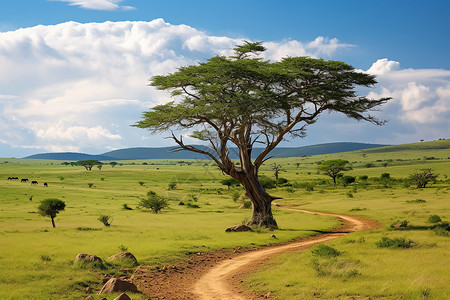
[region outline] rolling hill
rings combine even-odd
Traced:
[[[45,153],[32,155],[24,158],[33,159],[47,159],[72,161],[93,159],[102,161],[121,160],[150,159],[207,159],[203,155],[188,151],[171,152],[174,147],[137,147],[135,148],[128,148],[110,151],[99,155],[93,155],[81,153],[68,152],[52,153]],[[276,148],[271,152],[271,156],[275,158],[294,157],[334,153],[383,147],[388,145],[362,143],[342,142],[330,143],[299,147],[282,147]],[[232,158],[237,158],[237,148],[230,148]],[[257,156],[264,148],[253,148],[253,156]],[[200,146],[207,151],[208,148]]]

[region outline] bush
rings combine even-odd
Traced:
[[[381,174],[381,179],[390,179],[390,174],[388,173],[385,173]]]
[[[394,222],[390,225],[390,228],[397,229],[401,228],[405,228],[408,227],[409,221],[407,220],[398,220]]]
[[[100,215],[97,219],[103,224],[106,226],[110,226],[112,222],[113,218],[111,216],[107,215]]]
[[[276,187],[276,181],[266,176],[263,175],[259,177],[259,180],[262,185],[265,189],[272,189]]]
[[[280,177],[280,179],[279,177],[276,181],[276,184],[282,186],[282,185],[286,185],[288,182],[289,181],[285,178]]]
[[[355,182],[355,177],[347,175],[345,175],[341,177],[340,180],[344,185],[347,185],[352,183]]]
[[[175,182],[170,182],[168,185],[168,189],[171,190],[177,189],[176,188],[177,183]]]
[[[438,174],[433,173],[431,169],[423,169],[419,171],[416,171],[412,174],[410,176],[411,183],[415,184],[418,188],[425,188],[428,183],[432,182],[436,182],[436,180],[438,176]]]
[[[368,179],[368,176],[366,175],[361,175],[363,176],[359,176],[359,179],[364,181]]]
[[[380,241],[376,242],[376,246],[380,248],[410,248],[415,246],[418,244],[413,241],[404,237],[402,238],[397,238],[391,239],[386,237],[382,237]]]
[[[196,204],[188,203],[187,203],[186,207],[191,208],[200,208],[200,206]]]
[[[138,205],[151,210],[155,213],[157,213],[168,206],[168,203],[166,199],[158,195],[154,192],[153,191],[149,191],[148,193],[147,191],[147,199],[143,199],[142,198]]]
[[[437,215],[431,215],[430,217],[429,215],[428,221],[431,223],[438,223],[442,221],[442,219]]]
[[[335,257],[340,255],[342,253],[341,252],[334,248],[330,246],[324,244],[320,244],[316,246],[311,250],[311,253],[316,256],[325,257]]]
[[[252,207],[252,204],[250,200],[247,200],[243,201],[244,208],[245,208],[247,209]]]
[[[233,202],[237,202],[237,201],[240,197],[240,193],[238,191],[234,191],[232,195],[232,198]]]
[[[131,210],[133,209],[126,204],[123,204],[122,206],[124,210]]]

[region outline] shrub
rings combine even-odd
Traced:
[[[311,253],[316,256],[325,257],[335,257],[340,255],[342,253],[341,252],[334,248],[330,246],[324,244],[320,244],[316,246],[311,250]]]
[[[377,241],[376,243],[377,247],[382,248],[410,248],[415,246],[418,244],[413,241],[404,237],[402,238],[397,238],[391,239],[386,237],[382,237],[381,240]]]
[[[449,236],[450,234],[450,226],[449,222],[444,222],[433,225],[429,228],[432,229],[436,235],[443,236]]]
[[[122,206],[124,210],[132,210],[131,206],[130,208],[126,203],[122,205]]]
[[[252,207],[252,204],[250,200],[247,200],[243,201],[244,208],[245,208],[247,209]]]
[[[359,176],[359,179],[364,181],[368,179],[368,176],[366,175],[361,175],[363,176]]]
[[[354,182],[355,182],[355,177],[347,175],[345,175],[341,177],[340,180],[345,186]]]
[[[200,206],[196,204],[188,203],[187,203],[186,207],[191,208],[200,208]]]
[[[91,187],[95,184],[91,183],[88,183],[88,187],[91,188],[93,188]]]
[[[170,182],[168,185],[168,188],[169,190],[173,190],[177,188],[176,187],[177,183],[173,181],[174,182]]]
[[[388,173],[385,173],[381,174],[381,179],[390,179],[390,174]]]
[[[110,226],[112,222],[113,218],[111,216],[107,215],[100,215],[97,219],[103,224],[106,226]]]
[[[352,192],[350,191],[348,191],[346,195],[347,195],[348,198],[353,198],[354,197]]]
[[[276,181],[266,176],[263,175],[259,177],[259,180],[262,185],[265,189],[272,189],[276,187]]]
[[[430,215],[428,219],[429,222],[432,223],[438,223],[442,221],[442,219],[437,215]]]
[[[138,182],[140,186],[143,186],[145,182],[141,181]]]
[[[394,222],[390,225],[390,228],[397,229],[401,228],[405,228],[408,227],[409,221],[407,220],[398,220]]]
[[[282,185],[286,185],[288,182],[289,181],[285,178],[280,177],[280,179],[279,177],[276,181],[276,184],[282,186]]]
[[[232,195],[232,198],[233,202],[237,202],[237,201],[240,197],[240,193],[238,191],[234,191]]]
[[[158,195],[154,192],[153,191],[149,191],[148,193],[147,191],[147,198],[145,199],[141,199],[140,203],[139,201],[139,206],[141,206],[147,209],[149,209],[155,213],[157,213],[168,206],[168,203],[166,199]]]

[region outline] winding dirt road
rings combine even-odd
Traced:
[[[198,247],[199,252],[175,264],[161,268],[142,265],[137,268],[130,279],[138,285],[138,289],[145,294],[149,295],[152,300],[161,299],[181,300],[194,299],[210,300],[215,299],[250,299],[273,298],[273,296],[264,295],[242,290],[240,283],[248,274],[264,264],[269,257],[291,251],[297,251],[308,248],[318,243],[324,242],[341,237],[351,232],[365,230],[378,227],[380,225],[373,221],[356,217],[344,215],[323,213],[278,206],[280,208],[306,213],[338,217],[342,220],[343,226],[335,230],[326,233],[304,238],[297,241],[259,248],[249,249],[238,247],[231,249],[221,249],[210,252],[202,251],[202,247]]]
[[[339,230],[284,245],[261,249],[256,251],[245,253],[236,257],[222,261],[211,269],[198,280],[194,286],[194,290],[195,298],[203,300],[220,299],[227,299],[244,300],[249,299],[247,295],[242,295],[242,291],[238,290],[229,283],[232,278],[248,272],[255,264],[257,265],[271,256],[290,251],[295,251],[310,247],[316,244],[338,238],[343,236],[350,232],[365,230],[373,227],[373,222],[359,218],[344,215],[314,212],[297,209],[289,209],[296,211],[321,215],[325,215],[338,217],[343,220],[344,226]]]

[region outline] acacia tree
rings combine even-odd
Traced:
[[[101,169],[101,167],[103,164],[103,163],[97,160],[81,160],[74,163],[77,165],[85,166],[86,170],[91,171],[93,166],[96,165]]]
[[[42,200],[38,207],[38,213],[42,216],[47,216],[51,218],[51,220],[53,228],[56,228],[55,224],[54,219],[59,212],[65,209],[65,202],[59,199],[55,198],[47,198],[49,199]]]
[[[357,120],[365,120],[380,126],[383,122],[366,113],[386,102],[390,98],[372,99],[356,95],[355,86],[371,87],[376,83],[375,76],[355,71],[353,67],[342,62],[304,57],[287,57],[278,62],[263,61],[259,56],[265,49],[260,42],[247,42],[234,48],[234,55],[229,57],[215,56],[203,63],[179,68],[176,72],[163,76],[153,76],[150,85],[169,92],[176,101],[153,107],[150,111],[144,112],[142,120],[133,126],[147,129],[154,133],[171,131],[171,137],[178,146],[174,151],[187,150],[206,155],[216,163],[222,172],[239,181],[246,191],[246,196],[252,201],[253,215],[249,225],[255,224],[271,227],[278,227],[271,210],[271,202],[277,198],[268,194],[258,179],[258,172],[261,166],[269,157],[270,152],[289,136],[294,137],[304,137],[306,127],[315,122],[319,115],[325,112],[339,112]],[[193,138],[207,142],[210,150],[186,144],[181,136],[174,134],[178,130],[189,130]],[[239,164],[233,162],[230,158],[229,146],[237,147],[239,156]],[[253,159],[252,150],[256,144],[264,146],[264,150]]]
[[[349,161],[340,159],[335,159],[337,160],[328,160],[323,162],[318,166],[318,170],[327,175],[331,177],[333,180],[334,185],[336,185],[336,179],[337,177],[341,172],[350,170],[350,167],[348,167]]]

